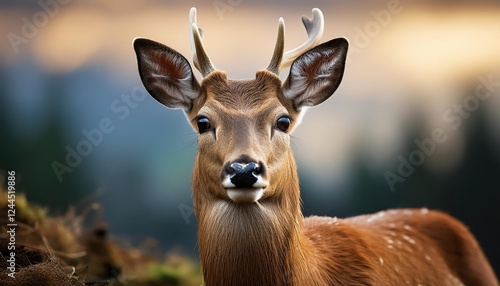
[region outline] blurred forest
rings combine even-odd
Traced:
[[[112,26],[119,33],[115,40],[126,52],[116,52],[109,48],[73,69],[61,71],[48,68],[34,55],[39,44],[14,56],[10,50],[3,50],[0,65],[0,171],[16,170],[19,193],[25,193],[29,201],[48,208],[51,215],[63,215],[72,207],[83,209],[97,202],[103,205],[102,214],[113,237],[127,245],[138,245],[151,238],[157,240],[162,252],[175,251],[196,260],[196,221],[191,209],[190,174],[196,148],[196,135],[185,122],[181,112],[166,110],[147,95],[125,114],[114,112],[111,104],[134,92],[146,93],[139,81],[131,45],[132,37],[146,34],[159,41],[164,41],[187,56],[187,33],[182,39],[161,29],[138,29],[129,33],[128,29]],[[345,82],[327,105],[309,111],[293,140],[301,181],[304,215],[323,215],[343,217],[402,207],[425,207],[442,210],[462,220],[478,239],[496,272],[500,276],[500,229],[497,225],[500,220],[500,100],[500,87],[463,121],[459,129],[448,132],[450,140],[436,146],[436,152],[425,158],[425,162],[392,191],[384,175],[386,171],[397,173],[399,155],[406,159],[416,148],[415,139],[430,138],[430,128],[442,126],[428,118],[442,115],[452,102],[458,103],[475,94],[479,75],[500,78],[499,65],[474,67],[453,79],[462,88],[443,103],[431,88],[423,88],[419,78],[410,84],[399,81],[398,73],[377,61],[366,64],[365,58],[375,58],[383,62],[393,44],[387,39],[395,31],[382,32],[362,54],[349,59]],[[369,11],[385,8],[386,2],[375,4],[343,5],[343,0],[330,3],[294,1],[285,11],[287,22],[299,21],[297,15],[308,14],[311,8],[317,6],[323,9],[330,24],[337,20],[327,13],[340,13],[339,26],[326,26],[325,31],[338,36],[348,36],[355,47],[356,30],[352,25],[361,27],[371,18]],[[115,127],[78,165],[58,179],[53,167],[55,161],[64,163],[68,155],[68,147],[75,148],[85,138],[82,131],[98,128],[101,120],[109,118]],[[238,17],[246,11],[261,11],[274,23],[280,15],[271,13],[269,8],[285,4],[279,1],[270,5],[259,1],[253,4],[243,2],[223,19],[217,19],[213,6],[201,6],[203,27],[212,26],[206,40],[224,33],[224,23],[239,23]],[[103,8],[97,4],[72,4],[60,10],[91,6],[106,11],[104,17],[121,17],[141,8],[160,9],[169,15],[182,14],[179,21],[187,22],[187,13],[192,3],[167,3],[138,1],[126,9]],[[0,8],[6,13],[13,9],[26,9],[24,13],[10,18],[7,27],[18,27],[22,15],[31,15],[39,9],[34,3],[6,1]],[[416,9],[425,16],[458,8],[444,0],[439,5],[423,1]],[[466,9],[475,5],[500,13],[500,6],[490,1],[460,1]],[[216,43],[206,43],[210,52],[220,48],[222,54],[232,50],[239,40],[228,46]],[[240,56],[228,55],[227,65],[236,75],[252,73],[231,64]],[[127,63],[113,65],[103,59],[124,53]],[[399,13],[391,27],[403,29],[405,16]],[[369,83],[359,82],[369,77],[388,88],[381,91]],[[276,30],[274,26],[261,34],[274,42]],[[249,63],[260,51],[245,57],[245,68],[256,70]],[[388,96],[398,83],[406,88]],[[377,121],[392,112],[389,122]],[[295,33],[293,24],[288,32],[303,35],[303,31]],[[386,136],[387,127],[395,136]],[[350,23],[346,11],[354,15]],[[270,56],[272,49],[266,47],[265,53]],[[106,41],[113,41],[112,36],[105,36]],[[39,42],[47,36],[41,32]],[[407,57],[418,57],[408,51]],[[182,25],[182,34],[188,29]],[[216,59],[226,55],[215,54]]]

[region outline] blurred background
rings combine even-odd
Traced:
[[[146,94],[138,75],[132,41],[136,37],[146,37],[166,44],[191,60],[188,33],[188,14],[191,6],[198,7],[198,24],[203,29],[205,46],[215,66],[227,72],[230,78],[252,78],[257,70],[266,67],[272,55],[279,17],[285,17],[286,49],[296,47],[307,38],[299,18],[318,6],[323,12],[326,20],[323,41],[338,37],[347,37],[351,44],[344,81],[334,96],[322,105],[309,110],[293,139],[293,146],[299,166],[305,215],[315,214],[344,217],[398,207],[424,207],[440,209],[464,221],[476,236],[498,274],[500,270],[500,55],[500,5],[498,1],[412,1],[408,0],[360,1],[255,1],[237,0],[191,1],[3,0],[0,4],[0,171],[16,170],[19,189],[32,201],[48,207],[55,213],[64,213],[70,205],[82,208],[97,200],[102,203],[104,217],[114,235],[134,244],[151,237],[156,239],[165,251],[175,250],[196,258],[196,221],[191,209],[190,178],[196,147],[196,136],[181,111],[168,110]]]

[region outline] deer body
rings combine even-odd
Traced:
[[[198,222],[198,244],[205,282],[208,286],[241,285],[499,285],[494,274],[477,242],[463,224],[443,213],[421,209],[392,210],[342,220],[328,217],[311,217],[304,219],[301,212],[299,181],[290,144],[290,134],[298,124],[305,107],[318,105],[332,95],[342,79],[348,44],[345,39],[335,39],[314,47],[323,29],[322,14],[317,9],[313,11],[313,19],[303,19],[309,38],[305,45],[283,54],[283,21],[281,20],[275,53],[268,68],[257,72],[254,80],[229,80],[224,72],[215,69],[204,51],[196,23],[195,9],[191,13],[191,25],[193,34],[194,62],[204,77],[200,85],[195,79],[188,61],[174,50],[150,40],[137,39],[134,44],[138,58],[140,75],[147,90],[157,100],[168,107],[183,109],[194,129],[198,131],[198,151],[194,165],[192,186],[194,205]],[[282,83],[278,76],[280,69],[291,65],[289,77]]]

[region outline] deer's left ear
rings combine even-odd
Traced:
[[[292,63],[289,75],[283,85],[283,91],[285,96],[293,101],[295,107],[298,111],[303,107],[318,105],[330,97],[335,91],[340,84],[343,76],[348,47],[348,41],[344,38],[337,38],[322,44],[306,52],[300,56]]]

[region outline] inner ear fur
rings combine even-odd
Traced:
[[[304,107],[313,106],[320,104],[330,97],[337,89],[343,77],[348,47],[348,41],[344,38],[337,38],[317,46],[301,55],[292,63],[289,75],[283,84],[283,89],[284,95],[292,101],[296,109],[299,110]]]
[[[199,94],[200,88],[199,84],[193,74],[192,69],[187,59],[176,51],[160,43],[151,40],[139,38],[134,41],[134,47],[137,57],[140,77],[146,89],[152,97],[164,105],[170,108],[179,108],[188,111],[192,108],[192,104]]]

